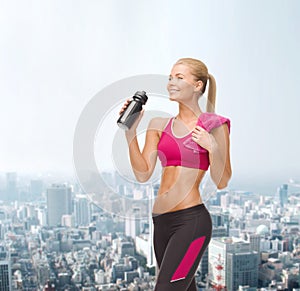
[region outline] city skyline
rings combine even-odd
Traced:
[[[284,184],[289,185],[289,189],[293,189],[295,193],[300,187],[300,181],[291,177],[288,179],[271,179],[251,180],[252,181],[244,180],[238,180],[230,181],[228,186],[223,190],[233,190],[249,192],[264,195],[276,195],[280,186]],[[21,180],[21,185],[24,186],[25,181],[34,180],[45,179],[51,183],[63,183],[69,181],[74,181],[80,184],[80,182],[77,178],[76,175],[63,172],[50,171],[28,172],[13,171],[5,172],[0,171],[0,190],[5,189],[6,185],[5,177],[7,173],[16,173],[18,180]],[[216,191],[216,187],[212,183],[210,179],[208,185],[213,192]],[[103,174],[108,173],[114,175],[118,172],[115,171],[107,171],[103,172],[99,172],[103,178]],[[141,186],[151,185],[155,185],[158,181],[154,181],[153,183],[141,184]],[[127,182],[133,185],[137,183],[130,180]],[[109,181],[107,181],[107,185],[109,186]],[[200,188],[203,187],[201,183]],[[200,195],[201,193],[201,188],[200,189]],[[214,197],[214,194],[211,196]]]
[[[17,290],[24,288],[31,290],[105,290],[118,290],[129,291],[138,286],[143,290],[150,291],[154,288],[157,273],[152,243],[152,225],[151,202],[144,208],[136,207],[136,202],[148,196],[147,191],[141,191],[140,185],[133,186],[129,183],[120,182],[119,177],[111,176],[113,184],[120,187],[122,194],[131,198],[126,218],[116,215],[120,204],[112,202],[112,213],[100,207],[96,207],[73,181],[66,184],[58,183],[49,183],[42,179],[28,181],[24,188],[31,197],[28,201],[22,192],[22,199],[15,201],[18,176],[14,173],[6,173],[8,195],[0,204],[0,261],[1,273],[0,288],[4,290]],[[300,221],[299,210],[300,192],[290,191],[289,185],[280,185],[276,198],[243,191],[219,191],[207,204],[212,220],[213,229],[211,242],[196,272],[196,280],[199,290],[223,290],[219,288],[226,286],[228,291],[243,290],[253,291],[274,290],[292,290],[299,287],[300,234],[299,227]],[[139,211],[145,214],[138,218]],[[297,186],[296,181],[289,181]],[[11,284],[11,289],[6,286]]]

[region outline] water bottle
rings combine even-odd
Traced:
[[[127,130],[131,128],[132,125],[138,117],[143,105],[147,102],[148,98],[145,91],[138,91],[134,94],[133,98],[128,105],[126,109],[122,113],[119,118],[117,122],[118,126],[123,129]]]

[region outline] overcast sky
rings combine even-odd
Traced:
[[[169,74],[172,65],[179,57],[190,57],[199,58],[207,64],[209,71],[217,80],[217,105],[216,112],[231,119],[231,155],[233,174],[232,183],[238,185],[250,185],[266,180],[274,182],[277,186],[291,178],[300,179],[299,135],[300,107],[298,88],[300,81],[300,2],[296,0],[283,1],[279,0],[249,1],[232,0],[186,1],[152,1],[140,0],[126,1],[74,0],[30,1],[0,0],[0,9],[0,171],[35,172],[51,170],[74,172],[72,159],[74,131],[81,112],[88,102],[107,85],[124,78],[141,74]],[[111,164],[110,155],[102,155],[103,168],[109,168]]]

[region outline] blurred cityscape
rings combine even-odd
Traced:
[[[82,290],[86,291],[103,290],[154,290],[157,270],[152,241],[152,224],[151,209],[159,184],[142,186],[121,180],[117,173],[103,173],[114,192],[125,199],[126,216],[117,215],[121,204],[113,200],[101,204],[101,197],[94,201],[92,193],[85,193],[78,182],[73,179],[61,179],[49,176],[39,177],[22,176],[15,172],[7,172],[0,177],[0,291],[27,290]],[[291,180],[282,185],[276,185],[277,191],[268,195],[241,190],[228,189],[216,192],[206,203],[213,221],[213,237],[196,273],[198,290],[226,290],[230,291],[243,290],[300,290],[300,185]]]

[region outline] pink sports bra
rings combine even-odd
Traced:
[[[175,136],[172,129],[174,118],[173,116],[168,122],[165,128],[162,133],[160,140],[157,147],[158,152],[158,156],[160,160],[163,167],[170,166],[182,166],[192,168],[196,168],[204,170],[207,170],[209,166],[209,154],[207,150],[202,147],[192,140],[192,136],[190,131],[187,135],[181,137]],[[230,121],[228,118],[212,113],[208,112],[204,112],[198,117],[197,125],[203,127],[206,131],[210,132],[212,129],[220,126],[226,122],[230,133]]]

